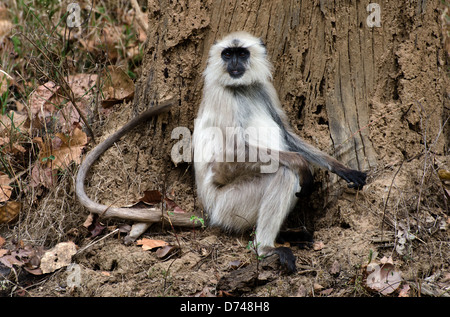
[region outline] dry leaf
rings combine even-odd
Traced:
[[[379,292],[384,295],[387,295],[393,292],[400,286],[402,279],[401,274],[395,267],[388,259],[385,264],[379,265],[374,263],[368,265],[367,270],[369,274],[366,281],[366,285],[371,289]]]
[[[72,242],[61,242],[63,243],[58,243],[55,247],[48,251],[42,256],[40,268],[44,274],[53,272],[58,269],[69,265],[72,261],[72,257],[76,252],[76,245]]]
[[[323,289],[324,287],[321,285],[317,283],[314,283],[313,287],[315,291],[319,291]]]
[[[20,212],[22,204],[19,202],[11,201],[7,201],[4,205],[0,206],[0,224],[3,223],[7,223],[11,222],[16,219]]]
[[[156,250],[156,255],[159,259],[163,259],[168,257],[173,254],[179,249],[178,246],[170,245],[166,245]]]
[[[43,123],[46,117],[53,115],[52,114],[58,109],[54,106],[59,103],[54,99],[60,87],[53,82],[50,81],[36,88],[31,94],[29,100],[29,104],[33,118],[38,117]]]
[[[57,133],[55,138],[51,139],[51,144],[43,141],[41,137],[36,137],[32,140],[38,144],[40,150],[39,157],[39,162],[47,167],[52,167],[53,170],[61,168],[65,169],[72,162],[79,164],[81,163],[81,157],[82,151],[88,141],[87,136],[81,129],[75,128],[70,136],[68,136],[62,133]]]
[[[7,136],[3,137],[0,137],[0,146],[4,152],[8,152],[14,155],[21,153],[25,153],[26,152],[25,148],[17,143],[14,143],[10,142],[10,138]]]
[[[102,79],[104,95],[104,99],[102,102],[102,106],[106,108],[110,107],[115,104],[118,103],[131,100],[133,98],[135,89],[133,80],[129,77],[127,73],[120,68],[115,66],[109,66],[102,75]]]
[[[22,243],[18,243],[15,250],[5,250],[8,252],[2,252],[3,256],[0,256],[0,263],[10,268],[15,265],[20,266],[27,265],[32,266],[31,261],[35,261],[35,257],[37,256],[39,257],[41,253],[40,247],[35,248],[30,246],[25,246],[24,247]]]
[[[168,245],[168,243],[164,241],[160,240],[155,240],[146,238],[142,238],[144,239],[137,240],[137,245],[142,245],[143,250],[150,250]]]
[[[17,251],[13,251],[7,250],[8,252],[4,255],[0,257],[0,263],[4,265],[9,268],[11,268],[15,265],[20,266],[22,266],[24,263],[22,259],[24,257],[23,252],[22,250]],[[25,255],[26,256],[29,254]]]
[[[63,143],[58,151],[53,153],[56,158],[52,165],[58,167],[63,168],[67,167],[72,161],[78,164],[82,163],[81,162],[81,157],[82,151],[88,141],[87,136],[80,128],[75,128],[73,131],[71,136],[68,136],[61,133],[55,135],[60,138]]]
[[[102,224],[99,220],[99,216],[96,214],[90,213],[89,215],[83,224],[91,234],[91,238],[95,237],[101,234],[106,227],[106,226]]]
[[[6,240],[2,237],[0,235],[0,247],[3,247],[4,243],[5,245]]]
[[[101,27],[101,34],[96,33],[92,33],[91,39],[85,40],[81,38],[79,40],[82,45],[83,45],[84,49],[93,54],[98,55],[108,53],[108,59],[114,61],[118,58],[119,53],[117,48],[123,34],[121,27],[113,26],[108,26]]]
[[[12,192],[12,188],[13,187],[9,186],[11,180],[10,179],[8,175],[1,172],[0,173],[0,202],[4,202],[9,200],[11,196]]]
[[[51,167],[48,167],[44,166],[38,162],[36,162],[31,171],[31,177],[30,186],[33,187],[37,187],[41,185],[47,188],[52,188],[54,183],[55,185],[56,183],[57,171],[52,171]]]
[[[144,191],[144,195],[143,197],[139,199],[139,201],[149,205],[154,205],[162,202],[162,194],[157,190],[151,190],[149,191]]]
[[[320,295],[327,296],[328,296],[332,293],[334,289],[332,288],[328,288],[330,289],[326,289],[320,292]]]
[[[161,193],[157,190],[151,190],[149,191],[144,191],[144,197],[140,198],[138,203],[133,205],[133,207],[135,207],[139,206],[139,203],[143,203],[147,205],[153,206],[162,202],[163,198]],[[166,197],[163,199],[167,206],[167,210],[171,211],[175,213],[185,213],[185,211],[181,208],[172,200]]]
[[[53,82],[48,82],[36,88],[30,96],[29,104],[31,111],[31,119],[34,123],[38,118],[38,123],[33,124],[36,126],[51,119],[53,122],[57,122],[63,127],[63,131],[69,133],[73,128],[78,126],[81,121],[80,115],[73,105],[63,93],[63,90]],[[68,77],[67,82],[72,92],[77,104],[78,109],[85,115],[88,113],[91,102],[94,97],[91,89],[96,83],[97,76],[88,74],[76,74]]]

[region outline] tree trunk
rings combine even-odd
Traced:
[[[283,106],[295,130],[310,143],[336,157],[350,167],[368,171],[396,160],[412,158],[421,151],[424,138],[434,144],[434,152],[444,154],[447,150],[449,135],[441,132],[447,115],[444,104],[449,102],[446,91],[449,81],[444,72],[446,56],[443,46],[440,15],[440,1],[378,1],[380,8],[380,27],[371,25],[367,18],[373,11],[366,11],[370,1],[328,0],[302,1],[264,1],[260,0],[232,1],[185,1],[148,0],[149,27],[142,73],[137,85],[133,109],[134,115],[164,100],[175,98],[179,103],[169,114],[164,115],[139,132],[145,135],[144,141],[137,140],[137,146],[148,150],[152,157],[152,172],[155,178],[160,174],[168,184],[176,182],[177,192],[192,193],[193,183],[189,165],[174,166],[170,159],[171,150],[175,142],[170,135],[175,127],[185,127],[191,130],[202,95],[202,75],[208,56],[208,50],[213,42],[231,31],[244,30],[261,37],[267,47],[269,57],[274,66],[274,83]]]

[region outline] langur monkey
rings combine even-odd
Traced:
[[[281,108],[277,94],[271,82],[271,66],[267,58],[266,50],[261,40],[243,32],[237,32],[230,35],[212,46],[204,76],[203,99],[194,125],[193,144],[195,175],[198,195],[208,215],[210,225],[219,226],[231,231],[243,231],[255,227],[258,255],[278,254],[280,261],[290,272],[295,271],[295,258],[290,249],[285,247],[275,248],[274,243],[283,222],[296,203],[298,196],[308,190],[313,180],[310,164],[316,165],[337,174],[348,182],[350,187],[360,189],[365,185],[366,174],[346,167],[331,157],[305,142],[293,133]],[[155,116],[168,111],[175,102],[168,101],[146,111],[133,119],[93,149],[86,157],[80,167],[76,179],[76,194],[82,205],[92,212],[120,217],[126,212],[130,220],[158,222],[161,218],[160,212],[134,208],[119,208],[96,203],[87,196],[84,189],[84,181],[90,168],[100,155],[133,128]]]
[[[236,232],[255,228],[255,240],[258,254],[262,256],[277,254],[282,265],[292,272],[296,270],[294,256],[291,250],[285,247],[275,247],[274,242],[286,217],[294,207],[301,192],[307,190],[313,179],[310,164],[326,169],[336,174],[348,182],[351,188],[361,189],[366,183],[366,173],[348,168],[330,156],[308,144],[294,133],[288,124],[286,116],[281,107],[279,99],[272,83],[271,65],[267,58],[266,48],[260,39],[244,32],[236,32],[225,37],[211,47],[204,75],[203,97],[194,126],[193,143],[195,179],[199,198],[208,216],[209,224]],[[266,170],[269,161],[277,163],[275,169]]]

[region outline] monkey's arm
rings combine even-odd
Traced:
[[[328,170],[336,174],[342,178],[348,183],[349,183],[348,188],[362,189],[366,182],[367,175],[366,173],[351,169],[347,167],[332,157],[309,144],[296,135],[292,132],[288,132],[288,141],[292,151],[295,151],[301,154],[307,161],[320,167]]]
[[[234,161],[230,162],[216,161],[211,163],[214,175],[213,180],[217,186],[224,186],[233,182],[239,181],[250,180],[253,178],[261,176],[261,167],[267,165],[269,161],[275,162],[282,166],[285,166],[297,172],[300,179],[300,184],[302,188],[302,192],[306,191],[313,184],[313,176],[308,163],[299,153],[286,151],[276,151],[268,149],[263,149],[257,146],[250,145],[246,142],[245,146],[246,156],[246,162],[238,162],[236,151],[233,151],[234,155]],[[250,152],[258,154],[257,158],[255,162],[251,162],[248,160]]]

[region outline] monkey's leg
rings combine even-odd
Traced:
[[[209,199],[205,199],[205,206],[209,216],[210,225],[215,226],[219,226],[228,230],[236,232],[241,232],[250,229],[255,226],[258,212],[263,193],[261,189],[261,179],[257,178],[252,182],[235,182],[223,187],[219,189],[213,184],[206,186],[209,189],[203,195]]]
[[[282,225],[287,216],[294,207],[297,201],[296,193],[300,191],[299,179],[298,175],[291,170],[285,167],[280,167],[278,171],[272,175],[268,176],[267,186],[265,187],[258,216],[256,228],[256,243],[258,247],[258,251],[259,255],[270,255],[275,253],[279,255],[281,264],[286,266],[288,270],[292,272],[296,271],[295,262],[295,258],[290,249],[285,247],[275,248],[274,243]]]

